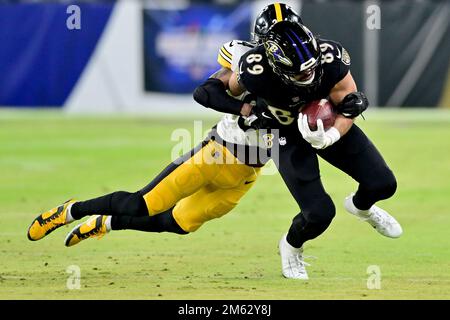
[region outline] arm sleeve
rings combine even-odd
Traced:
[[[243,105],[243,102],[231,96],[227,93],[226,88],[224,84],[220,79],[210,78],[195,89],[193,95],[195,101],[207,108],[210,108],[223,113],[228,113],[236,115],[240,115],[241,109]]]

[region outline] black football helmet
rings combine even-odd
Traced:
[[[321,52],[319,44],[313,34],[306,26],[288,21],[281,21],[272,26],[266,36],[263,43],[268,61],[276,74],[287,84],[296,88],[313,89],[319,85],[322,77],[323,72],[321,64]]]
[[[276,2],[267,6],[263,9],[255,20],[254,31],[252,34],[254,42],[261,43],[269,30],[269,28],[278,22],[283,21],[289,21],[303,24],[301,17],[289,6],[283,3]]]

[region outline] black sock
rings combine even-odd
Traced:
[[[149,215],[145,216],[136,217],[130,216],[113,216],[111,220],[111,230],[123,230],[125,229],[142,231],[149,232],[170,232],[180,234],[187,234],[188,232],[184,231],[177,223],[173,217],[172,208],[164,212],[150,217]]]
[[[291,226],[286,237],[287,242],[292,246],[296,248],[302,247],[305,242],[312,239],[316,238],[326,230],[329,224],[319,224],[309,223],[304,220],[304,225],[300,228]]]
[[[359,185],[358,189],[353,198],[353,202],[356,208],[363,210],[368,210],[378,201],[390,198],[395,192],[397,188],[397,183],[393,174],[388,170],[384,175],[380,177],[378,183],[368,186]]]
[[[361,186],[360,185],[357,191],[353,197],[352,200],[355,207],[360,210],[369,210],[372,205],[379,199],[373,199],[374,193],[366,190]]]
[[[143,216],[148,216],[148,210],[145,202],[142,196],[139,192],[132,193],[123,191],[120,191],[89,200],[77,202],[72,205],[71,212],[72,217],[77,220],[89,215],[96,215],[123,216],[130,216],[134,217]]]

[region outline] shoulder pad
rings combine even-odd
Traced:
[[[338,42],[330,40],[319,39],[319,43],[322,54],[322,63],[330,63],[334,61],[339,61],[348,66],[351,64],[350,56],[346,49]]]
[[[253,49],[249,50],[240,58],[238,70],[238,81],[249,91],[255,93],[262,89],[261,82],[268,86],[267,78],[270,68],[268,64],[266,56],[264,54],[263,47],[258,46]],[[255,83],[258,83],[258,86],[254,86]]]
[[[233,40],[224,44],[223,44],[219,51],[218,57],[218,61],[221,66],[225,68],[231,69],[233,71],[238,71],[238,63],[241,57],[248,51],[252,49],[256,46],[255,44],[250,42],[239,40]]]
[[[249,50],[254,48],[256,47],[256,43],[240,40],[234,40],[228,43],[231,45],[229,46],[246,47],[248,51]]]
[[[233,45],[234,40],[233,40],[222,45],[219,51],[217,59],[218,63],[223,67],[228,69],[232,69],[232,65],[233,53],[234,50]]]

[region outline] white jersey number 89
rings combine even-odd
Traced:
[[[258,75],[263,73],[264,69],[262,65],[258,64],[255,64],[252,69],[248,68],[247,67],[247,71],[252,74],[254,75]],[[246,61],[246,62],[250,64],[254,62],[260,62],[262,59],[262,55],[260,54],[251,54],[247,56]]]

